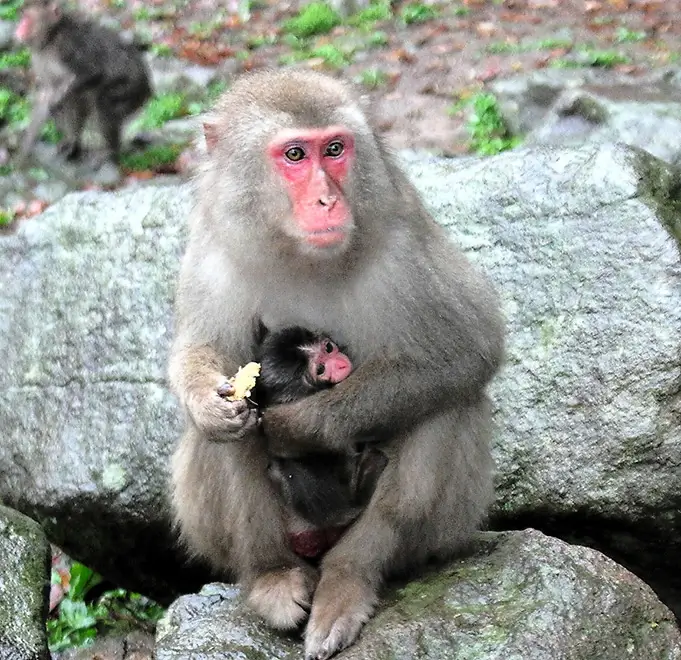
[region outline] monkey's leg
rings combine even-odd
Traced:
[[[266,473],[267,460],[261,438],[252,435],[240,441],[220,443],[208,441],[194,428],[190,428],[181,440],[172,460],[172,494],[175,516],[183,538],[190,550],[206,559],[219,571],[236,576],[248,591],[248,602],[271,626],[281,629],[294,629],[307,617],[317,578],[316,571],[296,556],[289,546],[281,507]]]
[[[492,495],[488,425],[489,415],[487,402],[444,414],[423,424],[398,446],[386,448],[388,459],[368,507],[324,558],[305,637],[306,660],[323,660],[353,643],[374,611],[384,576],[421,565],[432,557],[446,559],[464,548],[485,517]]]
[[[58,129],[63,133],[64,137],[58,148],[60,153],[68,160],[74,160],[79,158],[81,154],[81,135],[87,118],[88,110],[88,102],[84,95],[78,95],[62,105],[55,114],[55,122]]]
[[[113,162],[117,162],[120,154],[121,134],[122,126],[126,115],[120,109],[107,94],[103,94],[97,97],[96,103],[97,115],[99,127],[107,147],[107,155]]]

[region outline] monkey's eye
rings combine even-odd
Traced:
[[[325,345],[325,349],[327,353],[331,353],[333,352],[334,346],[332,342],[327,342]]]
[[[325,151],[325,155],[334,158],[338,157],[342,154],[344,150],[344,146],[342,142],[338,140],[335,140],[328,144]]]
[[[300,147],[296,146],[288,149],[284,154],[287,159],[292,162],[297,162],[301,160],[305,157],[305,151]]]
[[[317,376],[321,376],[324,375],[325,371],[325,365],[323,364],[321,364],[317,366],[316,371]]]

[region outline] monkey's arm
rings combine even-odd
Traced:
[[[255,428],[257,421],[256,411],[249,407],[247,400],[228,401],[224,398],[232,389],[224,372],[229,369],[215,349],[208,345],[175,347],[170,362],[169,373],[171,384],[195,425],[210,439],[221,441],[237,440],[242,438]]]
[[[455,402],[478,397],[499,366],[503,352],[503,334],[499,328],[485,328],[480,337],[450,338],[451,345],[436,354],[406,354],[367,361],[345,380],[335,386],[294,403],[272,407],[263,414],[263,426],[271,451],[276,455],[293,455],[316,450],[344,450],[356,443],[358,436],[393,436]]]

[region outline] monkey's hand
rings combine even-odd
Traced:
[[[267,439],[268,449],[272,455],[284,458],[294,458],[309,453],[312,449],[310,440],[323,431],[310,424],[309,415],[304,414],[305,400],[297,402],[271,406],[264,410],[260,421],[262,429]],[[325,446],[320,444],[319,451],[325,450]],[[304,441],[298,445],[297,440]]]
[[[224,442],[238,440],[243,438],[255,430],[257,422],[257,411],[244,400],[228,401],[225,397],[233,393],[234,389],[226,377],[220,376],[217,381],[202,388],[195,388],[187,397],[186,402],[189,413],[196,426],[211,440]]]

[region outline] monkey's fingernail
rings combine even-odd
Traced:
[[[234,388],[230,383],[225,383],[220,385],[217,390],[217,394],[222,397],[228,396],[234,393]]]

